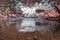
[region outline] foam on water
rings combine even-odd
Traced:
[[[34,5],[26,6],[21,2],[18,2],[14,8],[18,14],[19,13],[23,14],[23,16],[27,17],[36,16],[40,16],[35,14],[39,14],[35,11],[38,9],[47,10],[52,10],[53,9],[52,5],[54,2],[53,1],[49,3],[48,4],[49,0],[42,0],[40,3],[36,2],[35,1]]]

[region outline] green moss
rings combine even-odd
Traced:
[[[10,0],[6,0],[6,2],[10,3]]]
[[[10,0],[6,0],[7,5],[8,4],[11,4],[13,2]]]

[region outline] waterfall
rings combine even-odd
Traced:
[[[20,1],[18,2],[14,8],[16,11],[16,12],[21,14],[25,17],[31,17],[32,16],[33,17],[41,15],[35,11],[38,9],[47,10],[51,10],[55,7],[52,7],[52,5],[54,2],[54,1],[46,0],[42,0],[40,3],[36,2],[33,4],[35,5],[25,6],[27,4],[25,4]],[[50,1],[50,3],[48,2]],[[39,15],[36,15],[37,14]]]

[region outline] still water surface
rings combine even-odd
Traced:
[[[45,19],[39,18],[9,18],[7,19],[6,19],[0,22],[0,26],[3,26],[3,27],[0,28],[4,28],[4,25],[6,26],[6,22],[8,25],[11,24],[13,24],[14,27],[17,29],[14,29],[19,31],[17,32],[23,32],[23,33],[27,32],[31,32],[38,31],[42,33],[42,34],[45,33],[51,33],[55,31],[57,27],[58,30],[59,26],[58,28],[59,24],[59,22],[57,21],[49,21]],[[15,27],[14,25],[15,23]],[[11,27],[12,25],[10,25]]]

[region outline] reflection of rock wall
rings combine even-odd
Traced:
[[[19,32],[23,32],[24,33],[24,32],[33,32],[37,30],[40,31],[41,33],[52,33],[55,29],[57,27],[58,24],[58,22],[55,22],[55,21],[47,21],[47,20],[43,20],[44,19],[40,20],[40,19],[34,19],[34,18],[33,19],[29,19],[29,18],[27,19],[26,17],[25,19],[22,20],[22,22],[17,23],[17,26],[16,26],[19,31]],[[36,24],[36,22],[38,23]],[[38,25],[37,25],[38,24]]]

